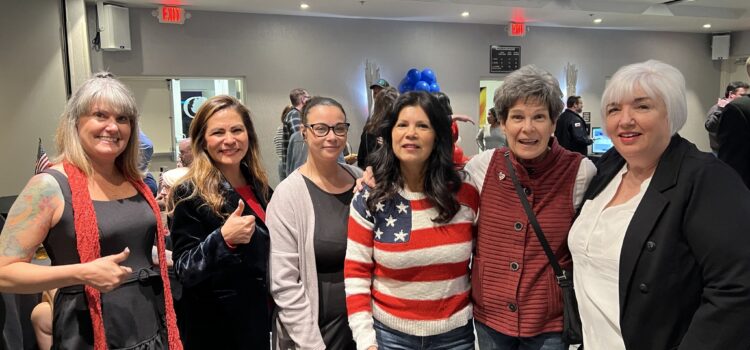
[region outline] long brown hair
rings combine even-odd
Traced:
[[[435,134],[434,147],[424,166],[424,188],[423,193],[439,214],[432,221],[438,223],[446,223],[452,220],[461,207],[457,199],[457,194],[460,188],[464,171],[458,172],[453,161],[453,146],[451,136],[451,118],[447,115],[447,111],[437,97],[426,92],[420,91],[412,91],[399,96],[390,112],[386,114],[382,134],[384,145],[375,152],[372,157],[373,174],[377,184],[370,194],[366,202],[369,210],[374,213],[378,202],[392,199],[404,185],[404,180],[400,166],[400,161],[393,150],[392,130],[397,123],[400,112],[407,107],[420,107],[428,117]]]
[[[230,108],[237,112],[242,118],[248,137],[248,149],[243,161],[247,166],[252,177],[251,182],[256,189],[265,200],[269,200],[268,179],[262,166],[257,136],[254,127],[250,110],[233,97],[225,95],[219,95],[210,98],[201,105],[191,124],[189,132],[194,160],[188,172],[175,186],[179,186],[183,182],[190,181],[193,185],[192,193],[182,200],[198,196],[202,198],[213,212],[219,216],[224,216],[221,210],[226,201],[220,191],[223,175],[215,165],[207,152],[205,135],[208,120],[219,111]],[[168,203],[173,203],[175,191],[171,191]],[[176,202],[169,207],[174,208]]]
[[[399,95],[398,91],[393,87],[387,87],[380,91],[375,98],[373,108],[373,112],[363,128],[365,133],[372,135],[381,136],[381,132],[384,126],[386,116],[390,111]]]

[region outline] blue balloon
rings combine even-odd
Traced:
[[[406,78],[409,83],[414,84],[421,80],[421,74],[419,70],[415,68],[409,69],[406,75]]]
[[[425,68],[421,73],[421,80],[426,82],[429,84],[435,83],[437,81],[435,73],[431,69],[427,68]]]
[[[399,92],[402,93],[404,93],[413,90],[414,86],[414,84],[409,83],[409,82],[405,76],[399,84]]]
[[[440,86],[435,82],[434,82],[430,84],[430,92],[439,92],[440,90]]]
[[[404,83],[399,85],[399,92],[403,94],[404,93],[410,91],[411,91],[412,88],[409,84],[405,83]]]
[[[423,91],[430,92],[430,84],[424,81],[420,81],[416,83],[414,87],[414,90],[419,91]]]

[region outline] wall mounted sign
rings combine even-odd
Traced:
[[[520,68],[521,54],[521,46],[490,45],[490,73],[508,73],[516,70]]]

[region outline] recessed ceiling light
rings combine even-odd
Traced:
[[[461,16],[464,17],[469,17],[470,13],[467,11],[465,11],[461,13]]]
[[[593,23],[598,24],[602,22],[602,19],[601,18],[597,18],[593,20]]]
[[[308,9],[309,7],[309,5],[305,3],[301,3],[300,6],[301,9]]]
[[[703,28],[704,28],[706,29],[711,28],[711,24],[709,23],[705,24],[704,23]]]

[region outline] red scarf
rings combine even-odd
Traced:
[[[76,233],[77,248],[81,263],[89,262],[100,258],[100,245],[97,219],[88,188],[88,179],[84,172],[65,160],[63,164],[71,189],[74,218],[74,225]],[[151,208],[157,221],[157,248],[161,278],[163,283],[169,350],[182,350],[182,345],[177,327],[166,263],[165,244],[166,229],[162,223],[160,212],[158,206],[145,182],[139,180],[130,182],[146,200]],[[89,285],[85,285],[85,293],[92,322],[94,338],[94,350],[107,350],[106,336],[102,316],[100,292]]]

